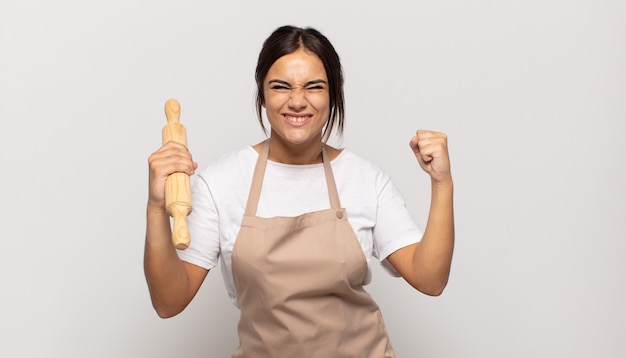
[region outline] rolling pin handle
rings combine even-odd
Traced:
[[[187,249],[190,243],[190,234],[188,230],[187,222],[186,218],[189,212],[188,208],[181,206],[175,206],[170,208],[174,222],[174,226],[172,232],[172,241],[175,247],[180,250],[184,250]]]
[[[175,99],[170,99],[166,101],[165,108],[165,112],[168,124],[174,124],[174,123],[178,124],[180,121],[180,106],[179,102]]]

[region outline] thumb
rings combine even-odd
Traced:
[[[427,171],[428,165],[427,158],[423,157],[426,155],[420,150],[420,148],[418,144],[418,139],[417,135],[416,135],[411,138],[409,145],[411,148],[418,162],[418,163],[423,170]]]

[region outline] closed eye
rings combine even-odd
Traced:
[[[287,92],[291,90],[291,87],[288,82],[280,80],[275,79],[270,81],[269,82],[270,89],[275,91],[282,92]]]
[[[312,86],[309,86],[305,89],[309,92],[319,92],[325,90],[325,87],[322,85],[316,85]]]
[[[283,85],[279,85],[275,84],[270,87],[270,89],[278,91],[289,91],[290,89],[290,87]]]

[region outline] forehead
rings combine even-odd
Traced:
[[[281,57],[272,64],[266,76],[266,82],[275,79],[281,79],[296,83],[309,81],[313,79],[318,79],[327,80],[326,72],[322,61],[317,55],[309,51],[300,48],[299,50]]]

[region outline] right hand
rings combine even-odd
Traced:
[[[193,161],[192,156],[188,149],[185,145],[175,142],[169,141],[148,157],[149,171],[149,192],[148,205],[160,208],[165,210],[165,184],[168,176],[173,173],[180,172],[192,176],[199,165]]]

